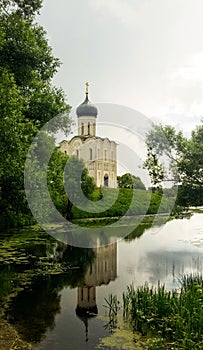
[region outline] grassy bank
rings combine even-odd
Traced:
[[[92,195],[90,199],[90,208],[89,212],[78,208],[74,206],[72,207],[70,216],[68,213],[68,218],[73,220],[88,219],[97,219],[106,218],[107,223],[114,221],[123,216],[133,216],[149,214],[164,213],[171,213],[174,206],[175,198],[164,196],[159,192],[153,192],[144,190],[123,188],[119,189],[107,188],[102,189],[106,199],[102,202],[101,197],[102,199],[101,189],[97,188]],[[0,216],[0,226],[2,230],[9,228],[22,227],[36,224],[35,218],[32,216],[31,212],[27,213],[26,215],[22,213],[8,212],[7,215]],[[95,210],[100,199],[100,210]],[[65,208],[67,203],[64,202],[64,207],[62,211],[62,216],[65,212]],[[46,217],[46,210],[45,215]]]
[[[105,198],[104,209],[106,205],[110,209],[104,210],[98,213],[94,213],[94,207],[96,207],[97,202],[101,197],[101,195],[98,188],[93,197],[92,208],[92,212],[87,212],[79,209],[75,207],[72,208],[72,218],[75,219],[93,218],[112,217],[120,217],[124,215],[132,216],[137,215],[152,214],[156,214],[159,210],[159,213],[167,213],[172,211],[174,204],[174,197],[162,197],[162,194],[158,192],[153,193],[150,191],[141,190],[137,189],[129,189],[125,188],[121,189],[116,189],[108,188],[104,189],[105,193]],[[116,197],[116,194],[118,194],[116,199],[113,205],[111,205],[112,197]]]
[[[155,288],[150,287],[146,284],[136,289],[132,286],[128,287],[126,292],[123,295],[123,318],[126,324],[130,326],[135,338],[139,337],[145,343],[146,349],[194,349],[203,349],[203,276],[184,276],[180,281],[180,286],[179,290],[171,291],[167,291],[164,286],[159,285]],[[117,298],[112,296],[107,303],[110,317],[115,317],[118,310],[118,305]]]

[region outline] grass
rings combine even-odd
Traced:
[[[182,277],[179,281],[180,285],[179,290],[167,291],[164,285],[159,285],[155,288],[151,287],[147,284],[135,289],[133,285],[129,286],[123,294],[123,317],[124,321],[131,325],[135,334],[140,334],[146,342],[149,349],[199,349],[203,349],[203,277],[199,275],[190,275]],[[111,296],[111,302],[108,306],[111,311],[115,306],[114,300],[118,300]]]
[[[94,201],[99,200],[99,195],[97,192],[92,203],[92,212],[89,213],[81,210],[73,206],[72,211],[72,218],[75,219],[93,218],[112,217],[121,217],[125,215],[132,216],[137,215],[152,214],[156,214],[159,209],[159,213],[169,213],[172,211],[174,204],[174,198],[170,198],[164,197],[163,199],[161,194],[157,192],[153,193],[150,191],[135,189],[134,190],[125,188],[123,189],[104,188],[105,194],[106,195],[105,199],[104,208],[106,207],[110,208],[108,210],[104,210],[98,213],[94,213]],[[112,206],[112,197],[115,198],[117,193],[119,195]]]

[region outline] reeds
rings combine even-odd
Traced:
[[[123,316],[126,321],[131,323],[135,332],[138,332],[149,339],[149,349],[203,349],[203,277],[199,275],[190,275],[182,277],[179,281],[180,285],[179,291],[167,291],[164,285],[158,284],[157,288],[149,287],[148,283],[136,289],[132,285],[127,287],[127,291],[123,293]],[[111,305],[116,305],[118,300],[111,297]]]
[[[104,325],[104,327],[110,331],[110,333],[114,333],[113,332],[117,326],[117,317],[118,313],[120,310],[120,303],[116,295],[110,294],[108,298],[109,299],[105,298],[106,305],[103,305],[104,307],[108,309],[109,322]]]

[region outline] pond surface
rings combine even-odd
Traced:
[[[109,334],[109,330],[101,316],[107,312],[103,305],[110,294],[117,294],[121,301],[123,292],[129,284],[133,283],[138,286],[147,282],[156,286],[159,281],[165,284],[168,289],[178,288],[180,275],[194,273],[202,273],[203,267],[203,213],[195,213],[189,218],[172,220],[161,226],[151,227],[152,220],[148,216],[128,238],[119,242],[115,242],[106,246],[92,249],[85,249],[68,246],[56,241],[45,233],[36,228],[10,231],[1,235],[0,258],[0,296],[2,316],[11,323],[26,342],[31,342],[36,350],[67,350],[96,349],[101,339]]]

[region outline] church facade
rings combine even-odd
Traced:
[[[78,119],[78,135],[73,137],[70,141],[65,140],[61,142],[59,147],[61,152],[65,154],[77,156],[79,159],[83,159],[86,167],[89,171],[89,175],[93,177],[97,186],[105,186],[115,188],[117,187],[117,143],[107,138],[102,138],[96,135],[96,125],[98,110],[96,106],[89,101],[89,89],[88,91],[89,84],[86,82],[86,97],[83,103],[78,106],[76,112]]]

